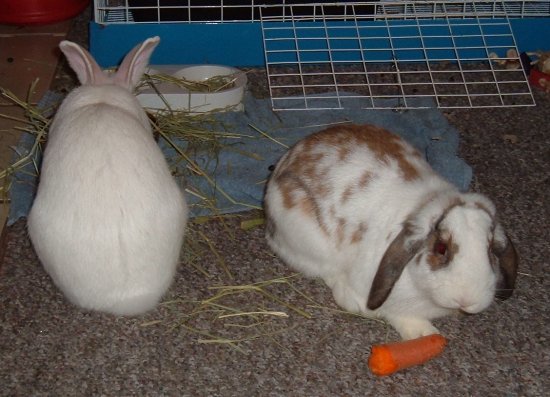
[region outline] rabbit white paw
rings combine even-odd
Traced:
[[[439,330],[435,327],[432,324],[429,320],[417,318],[392,318],[388,320],[401,336],[403,340],[413,339],[433,334],[440,334]]]
[[[348,311],[356,313],[366,313],[366,302],[364,298],[353,290],[342,276],[338,277],[326,278],[326,284],[332,289],[333,297],[338,305]]]

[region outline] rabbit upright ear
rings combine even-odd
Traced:
[[[380,263],[372,284],[367,302],[367,306],[370,310],[374,310],[378,308],[384,303],[403,271],[406,265],[414,256],[422,246],[422,240],[418,240],[410,241],[412,233],[410,226],[405,225],[401,231],[392,242],[387,249]]]
[[[135,47],[126,55],[114,77],[114,82],[131,90],[138,84],[148,65],[150,57],[152,53],[160,41],[160,37],[157,36],[150,38]]]
[[[71,67],[76,74],[79,80],[82,85],[99,85],[108,83],[109,79],[104,73],[88,51],[76,44],[70,41],[64,40],[59,45],[60,50],[64,53]]]

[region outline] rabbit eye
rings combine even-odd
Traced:
[[[435,244],[434,249],[434,253],[444,256],[447,252],[447,244],[443,243],[445,242],[437,241]]]

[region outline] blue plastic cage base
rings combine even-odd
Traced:
[[[266,61],[262,33],[261,22],[199,23],[187,24],[177,23],[103,24],[90,22],[90,51],[102,67],[110,67],[118,65],[123,56],[135,45],[149,37],[157,35],[161,37],[161,44],[156,50],[151,60],[151,64],[220,64],[241,67],[266,66]],[[541,50],[550,51],[550,18],[510,19],[510,25],[520,52]],[[362,23],[376,25],[375,21]],[[399,24],[399,20],[391,23]],[[464,56],[469,56],[466,52]]]

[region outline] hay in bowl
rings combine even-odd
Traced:
[[[195,65],[186,67],[176,66],[160,66],[150,68],[146,76],[145,83],[138,90],[138,99],[145,108],[164,109],[168,108],[195,113],[205,113],[215,111],[239,111],[243,110],[242,102],[247,81],[246,73],[236,68],[219,65]]]

